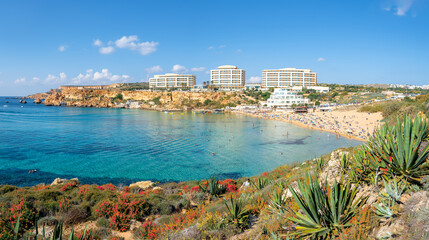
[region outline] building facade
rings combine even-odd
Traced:
[[[303,91],[307,89],[317,91],[315,92],[322,93],[328,93],[329,91],[329,87],[317,86],[309,86],[305,87],[301,86],[294,86],[289,88],[294,91]]]
[[[156,75],[152,78],[150,78],[149,83],[149,88],[152,89],[172,89],[170,88],[187,89],[192,88],[196,83],[196,75],[178,74],[168,73],[170,74],[160,75]]]
[[[293,91],[289,89],[280,88],[276,88],[273,93],[267,101],[267,106],[270,107],[290,107],[293,105],[304,105],[310,103],[309,99],[305,98],[301,95],[298,95],[296,91]]]
[[[262,88],[282,88],[292,86],[301,86],[305,87],[312,86],[316,86],[317,82],[317,74],[313,72],[309,69],[284,68],[283,69],[265,70],[262,71]]]
[[[241,89],[244,87],[245,83],[245,71],[235,66],[229,65],[222,65],[224,66],[219,66],[217,69],[211,70],[211,87],[226,90],[236,90]]]

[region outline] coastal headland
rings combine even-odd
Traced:
[[[234,106],[254,100],[252,97],[247,96],[242,93],[232,92],[209,92],[161,91],[123,91],[116,89],[79,89],[71,88],[63,88],[59,90],[52,90],[50,95],[45,99],[44,104],[48,106],[62,106],[85,107],[113,108],[118,107],[125,107],[158,110],[188,110],[194,108],[215,108],[229,106]],[[134,103],[127,104],[127,100]]]

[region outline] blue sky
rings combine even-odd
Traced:
[[[318,0],[282,1],[190,1],[184,0],[178,1],[35,1],[5,0],[0,2],[0,95],[21,95],[44,91],[66,84],[103,84],[115,82],[132,82],[147,81],[149,76],[170,72],[189,73],[196,74],[198,83],[209,80],[208,70],[224,64],[232,64],[246,70],[246,82],[260,81],[262,69],[282,68],[286,67],[309,68],[318,73],[318,81],[324,83],[357,84],[368,83],[429,84],[429,0],[396,0],[322,1]]]

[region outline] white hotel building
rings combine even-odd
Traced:
[[[192,88],[196,83],[196,75],[179,74],[167,73],[169,74],[161,75],[156,75],[152,78],[150,78],[149,83],[149,88],[154,89],[172,89],[170,88],[187,89]]]
[[[317,82],[317,74],[313,72],[309,69],[284,68],[283,69],[265,70],[262,71],[262,88],[283,88],[293,86],[301,86],[305,87],[312,86],[316,86]]]
[[[229,65],[225,65],[217,67],[217,69],[211,70],[211,86],[222,90],[236,90],[241,89],[244,87],[245,83],[245,71],[235,66]]]
[[[293,105],[302,105],[307,104],[309,103],[309,99],[305,98],[301,95],[296,94],[298,93],[298,92],[287,89],[276,88],[273,93],[267,101],[267,106],[270,107],[290,107]]]

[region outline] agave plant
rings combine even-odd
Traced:
[[[207,186],[205,186],[201,184],[199,186],[200,188],[203,192],[211,194],[213,196],[218,197],[223,194],[227,191],[227,186],[223,185],[221,185],[219,180],[214,176],[212,176],[207,182]]]
[[[379,216],[383,218],[390,219],[394,217],[396,216],[391,208],[390,204],[379,203],[381,204],[374,203],[373,205],[375,208],[375,213]]]
[[[316,159],[317,169],[318,171],[322,171],[324,169],[326,162],[324,158],[322,157]]]
[[[228,212],[226,219],[228,222],[232,223],[241,229],[245,229],[248,225],[248,219],[249,213],[247,209],[244,209],[242,204],[240,200],[238,199],[230,198],[230,207],[228,203],[224,198],[224,202],[227,208]]]
[[[286,211],[285,204],[286,206],[286,200],[283,195],[283,191],[284,191],[283,187],[280,187],[276,186],[274,190],[270,195],[269,193],[270,198],[269,205],[269,209],[273,212],[281,214],[285,213]]]
[[[258,178],[256,182],[252,182],[252,184],[256,190],[260,190],[266,187],[270,182],[267,178],[263,178],[261,177],[259,178]]]
[[[295,211],[294,216],[288,219],[298,225],[296,235],[303,237],[308,237],[311,239],[325,239],[329,237],[337,236],[342,230],[351,226],[350,222],[357,212],[366,201],[366,197],[357,197],[357,186],[352,189],[350,182],[343,184],[342,181],[336,182],[330,187],[326,182],[321,186],[317,177],[313,179],[307,171],[306,176],[306,182],[298,181],[299,192],[293,188],[288,186],[296,202],[304,214]]]
[[[399,203],[401,196],[405,190],[406,186],[400,182],[397,181],[396,178],[392,180],[388,179],[390,180],[387,182],[383,179],[383,181],[385,188],[385,192],[383,192],[381,193],[382,197],[391,202],[393,203],[391,204]]]
[[[420,182],[420,177],[429,174],[429,167],[428,163],[429,151],[429,145],[423,147],[422,143],[429,138],[429,123],[427,119],[421,116],[416,116],[414,119],[409,116],[405,116],[403,123],[398,117],[396,124],[391,127],[385,124],[377,130],[367,143],[358,150],[354,156],[354,168],[362,170],[361,179],[367,181],[372,178],[377,179],[379,174],[389,177],[397,177],[402,181],[409,185]]]
[[[42,235],[41,240],[63,240],[63,224],[61,223],[57,223],[54,228],[53,231],[52,235],[50,238],[46,237],[45,230],[45,223],[43,226],[42,231]],[[91,229],[91,232],[87,233],[87,227],[85,227],[83,234],[78,238],[77,239],[74,235],[74,229],[73,226],[71,232],[69,235],[68,239],[71,240],[81,240],[90,239],[94,233]],[[17,222],[15,225],[14,231],[15,235],[15,239],[17,240],[19,239],[19,235],[18,235],[20,227],[20,221],[21,213],[18,217]],[[38,239],[38,233],[37,220],[35,226],[36,230],[35,239]],[[27,240],[34,239],[31,235],[27,237]]]

